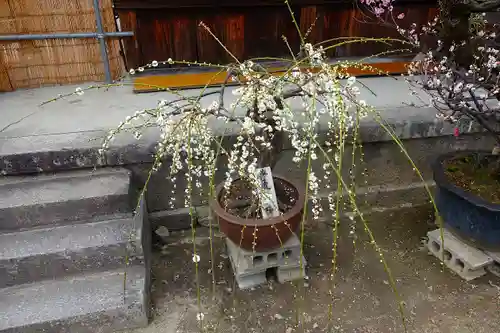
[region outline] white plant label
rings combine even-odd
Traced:
[[[258,194],[259,192],[259,199],[262,204],[261,207],[261,212],[264,219],[269,218],[276,217],[280,215],[278,203],[273,180],[271,168],[269,167],[265,167],[263,168],[257,168],[255,171],[255,176],[259,183]]]

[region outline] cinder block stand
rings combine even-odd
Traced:
[[[441,230],[438,229],[428,232],[427,246],[430,252],[439,259],[443,261],[448,268],[456,273],[465,280],[470,281],[487,274],[487,270],[500,277],[500,253],[488,252],[483,251],[472,246],[463,241],[444,228],[443,231],[443,239],[441,236]]]
[[[269,272],[274,274],[277,281],[281,283],[294,280],[300,279],[305,277],[305,269],[307,262],[301,254],[300,239],[294,234],[282,247],[272,250],[261,252],[255,252],[244,250],[227,238],[226,239],[226,246],[228,254],[236,280],[240,289],[248,289],[266,283]]]

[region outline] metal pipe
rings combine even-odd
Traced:
[[[97,37],[99,41],[102,61],[103,61],[106,80],[107,83],[111,83],[112,79],[109,60],[104,36],[104,32],[101,14],[100,15],[99,0],[93,0],[94,9],[97,27]]]
[[[32,34],[10,35],[0,35],[0,41],[9,41],[32,40],[55,39],[85,38],[99,38],[100,34],[93,32],[87,33],[69,33],[47,34]],[[126,32],[107,32],[102,34],[103,38],[114,37],[130,37],[134,35],[134,33],[130,31]]]

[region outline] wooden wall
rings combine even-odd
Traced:
[[[155,60],[161,61],[170,58],[178,60],[224,63],[233,61],[220,45],[206,30],[198,25],[203,21],[238,59],[267,56],[287,56],[289,52],[282,38],[284,34],[296,52],[299,42],[299,38],[287,8],[281,0],[217,0],[176,0],[172,1],[150,0],[114,0],[123,29],[130,29],[136,32],[135,40],[130,39],[126,43],[125,50],[128,67],[136,67]],[[377,37],[399,36],[393,27],[384,27],[379,24],[367,23],[366,15],[349,3],[326,0],[290,0],[301,31],[305,32],[315,22],[309,38],[310,42],[317,42],[327,39],[344,36]],[[404,27],[413,22],[424,24],[436,15],[435,2],[427,1],[418,3],[404,3],[396,8],[396,13],[405,12],[405,18],[400,22]],[[360,44],[350,44],[332,50],[329,55],[333,57],[347,57],[366,56],[386,50],[401,48],[395,43],[389,46],[371,42]]]

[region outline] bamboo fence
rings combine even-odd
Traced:
[[[15,41],[0,41],[0,91],[9,91],[21,88],[37,87],[47,85],[69,84],[90,81],[103,81],[105,77],[104,67],[100,53],[98,40],[94,38],[75,38],[73,39],[58,39]],[[92,0],[0,0],[0,34],[32,34],[96,32],[96,22]],[[114,79],[123,73],[123,65],[117,39],[107,38],[106,42],[112,75]],[[100,6],[102,19],[105,32],[112,32],[116,30],[112,5],[112,0],[100,0]]]

